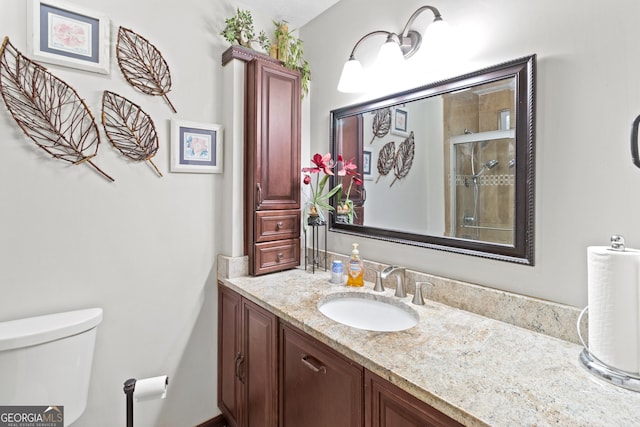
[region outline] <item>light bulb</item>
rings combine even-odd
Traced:
[[[362,66],[359,61],[354,58],[350,58],[344,65],[337,89],[341,92],[346,93],[356,93],[364,91],[364,74]]]

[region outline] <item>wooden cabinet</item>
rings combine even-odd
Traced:
[[[300,177],[301,107],[300,74],[268,59],[257,57],[246,64],[245,126],[245,251],[249,259],[249,274],[256,275],[293,268],[300,264]]]
[[[361,366],[339,354],[329,347],[295,328],[282,324],[280,328],[280,427],[287,427],[342,427],[358,427],[363,425],[362,410],[362,392],[363,370]]]
[[[370,427],[455,427],[463,425],[416,398],[405,391],[365,369],[365,426]]]
[[[218,404],[230,427],[251,427],[256,426],[273,427],[277,425],[278,392],[277,383],[277,317],[225,287],[218,286]]]
[[[462,425],[384,379],[374,374],[330,347],[298,329],[278,319],[275,315],[246,299],[220,283],[218,289],[218,405],[230,427],[403,427],[456,427]]]

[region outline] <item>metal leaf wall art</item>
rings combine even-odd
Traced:
[[[393,167],[395,160],[395,143],[396,142],[392,141],[385,144],[380,151],[378,156],[377,167],[379,174],[378,178],[376,179],[376,183],[379,181],[380,177],[385,176],[390,172]]]
[[[173,112],[177,112],[167,95],[171,88],[171,77],[168,65],[157,48],[146,39],[138,34],[123,27],[119,27],[116,49],[116,54],[119,66],[126,80],[135,88],[146,94],[163,97],[169,105]]]
[[[372,124],[373,137],[369,144],[374,142],[375,138],[382,138],[387,135],[390,129],[391,125],[391,108],[384,108],[376,111],[375,113]]]
[[[394,171],[395,177],[390,186],[391,187],[396,181],[396,180],[404,178],[408,174],[410,169],[411,169],[415,153],[415,144],[413,131],[411,131],[410,136],[403,141],[399,146],[394,159]]]
[[[148,161],[158,175],[163,176],[151,159],[157,153],[159,145],[156,129],[152,119],[137,105],[121,96],[109,91],[104,91],[102,103],[102,122],[109,141],[125,156],[135,161]]]
[[[415,149],[414,134],[412,130],[410,134],[402,143],[401,142],[396,152],[394,141],[389,142],[383,146],[379,153],[378,158],[377,167],[379,174],[376,184],[382,176],[387,176],[393,168],[395,177],[390,186],[391,187],[398,179],[402,179],[407,176],[412,166],[415,155]]]
[[[110,181],[115,181],[91,161],[97,153],[100,142],[99,132],[93,116],[88,107],[73,88],[49,72],[46,68],[27,58],[9,42],[9,38],[5,37],[0,50],[0,93],[10,113],[20,128],[36,145],[54,157],[75,164],[87,163]]]

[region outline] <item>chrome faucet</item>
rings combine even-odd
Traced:
[[[388,278],[391,274],[396,273],[403,273],[397,275],[397,283],[396,287],[395,296],[402,298],[406,297],[405,284],[405,278],[406,268],[398,266],[389,266],[382,271],[380,277],[384,279]]]

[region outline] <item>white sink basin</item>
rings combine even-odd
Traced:
[[[321,300],[318,304],[319,311],[333,320],[351,327],[367,330],[389,332],[406,330],[414,326],[418,323],[419,316],[414,310],[403,303],[392,298],[379,295],[352,292],[329,295]]]

